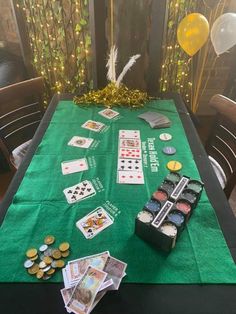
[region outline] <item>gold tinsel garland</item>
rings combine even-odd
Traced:
[[[99,104],[109,108],[116,106],[124,106],[128,107],[133,108],[143,107],[145,102],[151,99],[146,92],[142,92],[136,89],[131,89],[127,88],[124,84],[121,84],[117,87],[115,83],[109,83],[104,89],[95,91],[91,91],[81,96],[74,96],[74,103],[81,106],[95,105]]]

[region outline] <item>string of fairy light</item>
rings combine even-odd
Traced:
[[[45,79],[48,98],[55,93],[59,94],[63,92],[74,93],[83,93],[92,87],[91,72],[91,39],[89,27],[89,17],[88,0],[22,0],[17,2],[16,6],[21,12],[25,19],[29,42],[31,48],[32,60],[33,65],[38,75],[42,75]]]
[[[186,53],[182,49],[177,42],[177,28],[181,20],[188,14],[196,10],[196,1],[188,0],[185,1],[181,0],[172,0],[168,2],[168,19],[165,36],[163,36],[164,40],[163,45],[163,59],[161,67],[160,92],[173,91],[179,92],[187,103],[191,102],[193,80],[192,79],[192,61]]]

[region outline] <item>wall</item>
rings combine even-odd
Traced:
[[[11,4],[9,0],[0,0],[0,41],[5,41],[8,47],[11,51],[20,55],[20,50],[19,39],[17,33],[16,25],[14,20],[13,13],[11,8]]]

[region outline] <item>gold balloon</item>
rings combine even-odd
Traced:
[[[193,13],[188,15],[180,22],[180,23],[178,27],[177,34],[177,38],[179,43],[182,48],[188,55],[192,56],[197,53],[198,50],[204,45],[207,40],[209,33],[209,25],[207,19],[201,14],[197,13]]]

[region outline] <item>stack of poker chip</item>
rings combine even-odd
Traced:
[[[138,214],[136,218],[135,229],[135,233],[143,239],[149,242],[155,246],[165,251],[170,251],[175,246],[177,238],[178,238],[185,227],[194,209],[197,205],[203,189],[203,182],[196,180],[192,180],[186,176],[182,176],[176,172],[170,172],[166,177],[162,183],[152,195],[151,199],[147,201],[142,210]]]
[[[70,246],[68,242],[62,242],[57,249],[53,245],[55,242],[55,236],[49,235],[44,238],[44,243],[37,249],[33,247],[28,249],[26,253],[27,258],[24,263],[24,266],[28,273],[28,274],[36,276],[37,279],[47,280],[51,278],[58,268],[59,269],[64,268],[65,262],[63,259],[70,255],[70,251],[69,250]]]

